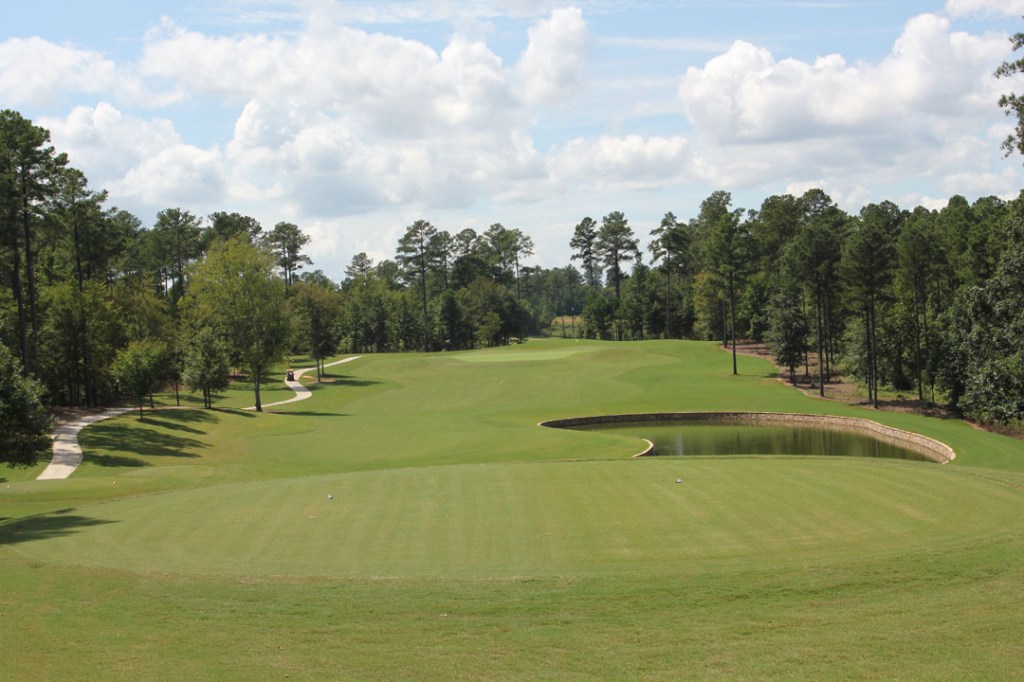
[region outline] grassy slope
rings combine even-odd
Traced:
[[[578,678],[1005,679],[1019,673],[1024,629],[1018,616],[1024,597],[1024,536],[1016,524],[1024,503],[1024,445],[956,422],[861,410],[807,398],[769,378],[767,363],[741,357],[741,377],[729,377],[729,359],[711,344],[530,342],[524,347],[466,354],[368,357],[335,369],[346,374],[275,416],[193,410],[105,421],[84,432],[88,462],[68,481],[41,483],[12,472],[0,493],[0,599],[0,649],[15,679],[221,679],[442,677],[560,679]],[[893,462],[798,459],[628,462],[640,444],[633,438],[536,428],[541,419],[597,413],[707,409],[831,412],[868,417],[944,439],[959,451],[953,467]]]

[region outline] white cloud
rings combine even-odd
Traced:
[[[529,30],[529,42],[516,67],[523,99],[530,103],[542,103],[563,100],[571,95],[581,85],[589,42],[587,28],[579,7],[552,10],[550,17],[540,22]]]
[[[42,118],[39,123],[50,130],[53,141],[58,148],[68,153],[71,165],[88,170],[91,185],[111,191],[112,202],[147,206],[157,210],[174,205],[214,204],[224,200],[227,190],[223,160],[220,152],[215,149],[204,150],[183,142],[170,121],[159,119],[145,120],[125,115],[109,103],[101,103],[94,107],[76,107],[66,118]]]
[[[991,71],[1005,52],[1005,38],[992,34],[977,36],[950,31],[949,20],[925,13],[909,21],[889,56],[878,64],[861,63],[849,64],[839,55],[826,56],[809,63],[793,59],[776,61],[768,50],[738,40],[727,52],[709,61],[703,68],[689,67],[678,92],[685,113],[698,130],[725,142],[736,141],[762,142],[840,135],[858,135],[870,140],[881,127],[894,131],[920,129],[924,120],[931,124],[992,109],[998,90]]]
[[[155,105],[165,104],[174,98],[174,94],[157,96],[147,91],[142,82],[132,70],[117,64],[96,51],[84,50],[67,44],[59,45],[38,37],[22,38],[15,37],[0,42],[0,100],[11,106],[24,106],[47,107],[71,93],[97,94],[113,93],[122,101]]]
[[[791,59],[777,61],[767,49],[740,41],[701,67],[689,67],[679,86],[679,100],[696,133],[693,143],[695,166],[703,179],[727,187],[750,187],[779,179],[792,186],[806,186],[811,181],[848,188],[845,193],[859,201],[868,187],[899,186],[909,177],[933,176],[946,186],[964,180],[964,173],[977,175],[978,181],[969,184],[980,189],[988,181],[1003,186],[1017,173],[989,175],[985,168],[998,162],[998,153],[985,131],[998,126],[998,83],[991,73],[1006,53],[1005,36],[992,33],[977,36],[951,30],[950,20],[926,13],[909,20],[888,57],[876,63],[849,63],[839,55],[822,56],[812,63]]]
[[[996,14],[1000,13],[1012,16],[1019,16],[1024,15],[1024,0],[947,0],[946,10],[950,15],[957,17],[975,14],[983,14],[987,13]]]
[[[576,138],[553,152],[550,162],[554,183],[566,186],[592,185],[608,191],[670,186],[693,175],[687,140],[680,136],[644,138],[636,134],[620,138],[603,136],[595,140]]]
[[[541,96],[543,88],[563,88],[573,80],[576,66],[540,69],[545,59],[560,61],[546,51],[555,38],[577,35],[583,19],[577,11],[556,11],[531,32],[532,42],[517,70],[508,69],[484,42],[455,34],[440,54],[422,43],[331,24],[331,13],[318,13],[302,34],[287,40],[255,36],[213,37],[181,29],[168,21],[149,35],[141,68],[144,73],[187,85],[196,96],[245,101],[225,154],[234,167],[229,176],[245,193],[287,197],[292,210],[316,217],[357,213],[404,203],[427,207],[471,206],[483,196],[519,201],[534,196],[547,171],[526,130],[529,111],[516,95],[517,79],[533,69],[542,71],[530,81],[532,95]]]

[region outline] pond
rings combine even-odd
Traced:
[[[890,458],[923,461],[931,461],[923,454],[876,439],[870,435],[818,427],[785,425],[752,425],[711,421],[687,420],[684,424],[679,421],[652,421],[593,424],[568,427],[576,430],[605,431],[645,438],[653,443],[654,449],[650,454],[656,456],[756,455],[816,455]]]

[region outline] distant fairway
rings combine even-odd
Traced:
[[[731,377],[731,359],[714,344],[655,342],[619,344],[554,339],[471,353],[367,356],[334,369],[308,400],[259,415],[233,409],[168,411],[111,419],[83,431],[84,464],[65,481],[32,481],[38,470],[0,472],[0,647],[10,679],[452,679],[954,679],[1005,680],[1024,674],[1024,444],[958,422],[861,409],[808,398],[774,380],[767,362],[740,357],[740,377]],[[954,464],[825,457],[731,457],[630,459],[644,444],[634,435],[541,428],[542,420],[586,415],[695,410],[789,411],[866,417],[943,440],[958,450]],[[221,401],[234,409],[248,403],[244,386]]]
[[[517,352],[504,349],[500,351],[466,353],[462,353],[455,356],[458,360],[465,362],[483,363],[496,362],[506,362],[547,361],[563,359],[579,353],[584,353],[591,349],[585,347],[581,348],[575,348],[541,351],[529,351]]]

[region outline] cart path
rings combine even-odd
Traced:
[[[52,460],[43,472],[36,479],[43,480],[65,479],[79,466],[82,460],[82,453],[77,437],[79,432],[86,426],[92,423],[118,416],[135,408],[112,408],[101,412],[77,416],[67,421],[57,423],[53,431]]]
[[[80,416],[58,423],[53,429],[53,453],[51,462],[35,480],[49,480],[66,479],[81,464],[83,455],[78,440],[78,433],[90,424],[124,414],[135,409],[130,407],[119,407]],[[314,371],[317,367],[308,367],[294,371],[294,381],[284,381],[296,394],[294,398],[265,405],[263,407],[277,406],[306,399],[312,395],[310,390],[300,383],[301,376],[308,371]],[[354,356],[323,365],[326,368],[355,360],[362,356]],[[246,410],[254,410],[256,407],[247,407]]]
[[[300,380],[305,373],[311,371],[316,371],[316,366],[294,370],[294,380],[285,380],[285,384],[294,391],[296,395],[292,398],[285,400],[261,405],[264,408],[278,406],[296,402],[309,398],[312,394],[309,388],[303,385]],[[362,356],[354,356],[323,365],[325,369],[331,367],[358,359]],[[251,406],[243,409],[250,411],[254,411],[256,406]]]

